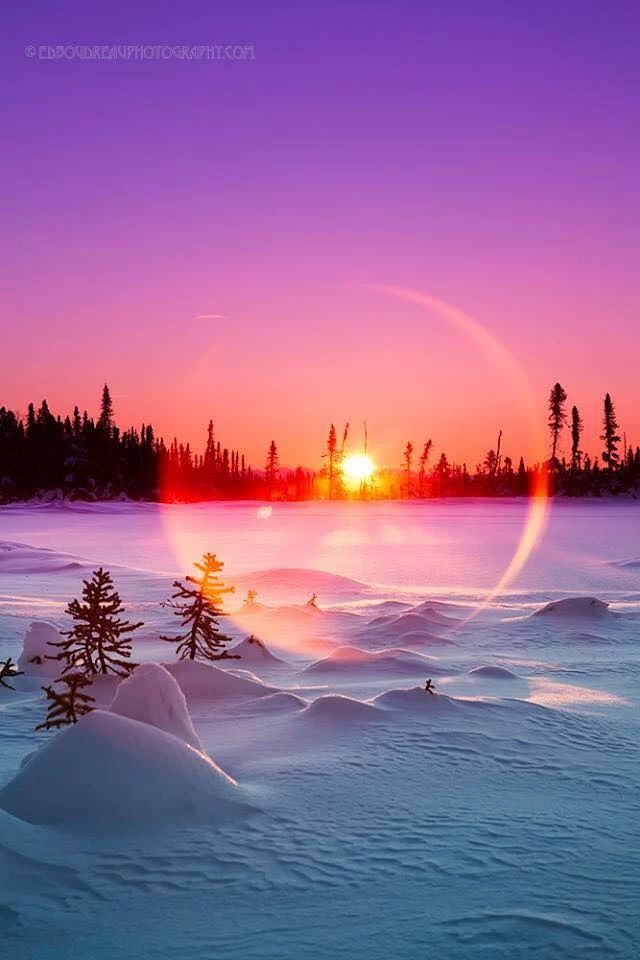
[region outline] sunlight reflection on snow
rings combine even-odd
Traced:
[[[629,701],[617,695],[596,689],[566,684],[550,680],[529,678],[530,692],[526,699],[530,702],[549,707],[559,708],[580,705],[598,704],[605,705],[629,705]]]

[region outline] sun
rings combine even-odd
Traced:
[[[362,454],[348,456],[344,461],[342,466],[343,474],[348,481],[357,482],[365,481],[371,478],[374,473],[375,469],[374,463],[369,456]]]

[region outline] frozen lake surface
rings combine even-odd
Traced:
[[[640,934],[639,756],[640,506],[631,501],[553,502],[545,527],[520,573],[491,598],[522,537],[528,506],[518,501],[168,506],[126,504],[13,506],[0,509],[0,655],[18,657],[30,622],[66,626],[65,605],[98,563],[110,567],[131,619],[145,620],[134,648],[135,660],[165,662],[186,698],[189,748],[174,733],[158,734],[162,711],[128,721],[106,712],[64,734],[33,732],[45,713],[40,674],[18,678],[15,692],[0,689],[0,917],[6,954],[14,960],[156,958],[292,960],[296,958],[505,958],[635,958]],[[236,590],[225,627],[238,643],[255,633],[268,650],[245,644],[221,674],[187,674],[172,667],[173,649],[157,637],[175,627],[161,601],[206,549],[219,555]],[[108,711],[116,686],[107,684],[95,693],[101,710]],[[71,809],[64,787],[73,780],[82,801],[88,809]],[[216,766],[208,769],[194,742],[236,783],[233,794]],[[115,698],[135,711],[142,687]],[[241,607],[247,589],[257,590],[259,607]],[[19,773],[21,760],[43,743],[48,746]],[[438,695],[424,693],[425,678],[431,677]],[[319,610],[303,605],[315,591]]]

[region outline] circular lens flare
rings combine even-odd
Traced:
[[[542,431],[534,397],[524,370],[502,343],[475,318],[456,307],[434,297],[412,289],[389,285],[375,285],[370,288],[398,299],[414,303],[427,311],[451,322],[472,338],[503,373],[510,384],[526,418],[529,435],[541,460],[544,461],[545,439]],[[500,595],[521,571],[542,535],[547,522],[550,506],[548,473],[544,464],[534,471],[529,497],[526,519],[516,548],[500,579],[483,600],[458,626],[468,622],[485,609],[496,596]]]
[[[523,369],[502,343],[475,318],[450,304],[415,290],[394,286],[379,285],[371,289],[391,297],[416,304],[429,313],[451,323],[478,345],[492,365],[501,371],[512,392],[513,399],[522,411],[523,422],[540,462],[545,460],[546,441],[535,399]],[[300,653],[317,651],[319,644],[315,622],[319,615],[316,607],[305,602],[301,592],[301,601],[285,608],[267,606],[261,611],[261,596],[256,608],[242,602],[242,592],[247,585],[245,576],[234,601],[228,603],[231,623],[250,634],[254,632],[269,643]],[[533,472],[525,521],[513,554],[496,584],[466,618],[459,620],[453,629],[457,629],[474,618],[505,590],[523,568],[544,532],[550,508],[548,473],[543,466]],[[168,503],[162,513],[169,537],[173,545],[178,572],[188,573],[204,549],[216,549],[217,542],[210,542],[207,520],[182,509],[178,504],[187,498],[164,481],[162,499]],[[365,453],[346,456],[341,468],[345,484],[355,487],[372,481],[376,473],[375,463]],[[259,525],[244,532],[255,540],[272,525],[265,521],[272,518],[272,506],[263,504],[252,514]],[[316,569],[314,544],[306,543],[302,565]],[[255,567],[261,569],[258,550]],[[273,570],[274,577],[286,571]],[[213,541],[219,539],[212,530]],[[224,557],[224,544],[219,550]]]

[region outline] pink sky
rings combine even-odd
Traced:
[[[602,398],[609,389],[628,440],[640,444],[638,365],[638,158],[636,18],[580,6],[581,13],[544,4],[525,24],[518,11],[497,2],[452,13],[445,4],[378,7],[366,16],[337,4],[320,11],[293,9],[282,19],[260,5],[195,5],[191,37],[232,36],[256,43],[256,61],[242,64],[29,62],[23,44],[69,37],[119,41],[137,36],[172,37],[176,28],[169,8],[112,10],[108,20],[80,3],[36,20],[14,10],[8,36],[6,125],[13,145],[3,164],[7,197],[4,242],[3,372],[0,403],[21,409],[45,396],[54,410],[67,412],[75,402],[95,413],[102,382],[109,381],[121,425],[151,420],[167,440],[175,434],[201,448],[210,416],[224,443],[242,448],[259,467],[272,437],[280,445],[283,463],[317,466],[330,421],[369,425],[371,452],[378,461],[398,465],[405,442],[433,438],[435,451],[475,465],[503,429],[506,454],[534,456],[534,440],[505,374],[461,330],[437,316],[370,290],[372,283],[415,288],[467,311],[500,341],[525,373],[544,425],[548,390],[558,378],[584,415],[586,448],[598,453]]]

